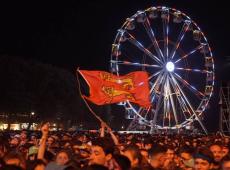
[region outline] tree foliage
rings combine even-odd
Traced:
[[[61,115],[65,119],[74,119],[78,112],[80,101],[79,94],[77,90],[77,86],[76,77],[71,73],[63,69],[58,68],[51,65],[41,63],[31,60],[28,61],[18,57],[13,57],[5,56],[0,58],[0,76],[1,80],[0,87],[0,112],[9,113],[29,113],[33,111],[37,113],[41,119],[53,119]]]

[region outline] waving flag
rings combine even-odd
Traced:
[[[107,72],[101,71],[96,71],[78,70],[85,80],[89,86],[90,90],[90,96],[88,97],[84,96],[85,98],[98,105],[101,105],[121,102],[125,101],[129,101],[137,104],[143,107],[148,107],[152,104],[150,103],[149,90],[148,75],[145,71],[140,71],[132,72],[123,76],[117,76]]]

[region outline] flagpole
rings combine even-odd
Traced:
[[[99,123],[104,123],[106,127],[111,129],[107,124],[107,123],[100,118],[92,109],[89,105],[88,102],[87,102],[82,94],[80,86],[80,83],[78,73],[75,75],[77,75],[78,89],[81,97],[88,108],[89,110],[95,117],[97,119],[101,122]],[[79,69],[79,66],[77,69],[77,73],[78,72],[82,75]]]

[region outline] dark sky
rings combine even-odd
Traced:
[[[59,2],[37,1],[25,2],[17,1],[0,4],[0,55],[16,56],[20,56],[27,59],[32,58],[41,62],[50,64],[64,68],[74,73],[77,67],[84,69],[94,69],[109,70],[109,65],[111,45],[115,37],[117,29],[122,25],[126,18],[131,16],[138,10],[145,9],[151,6],[161,5],[173,7],[184,12],[194,20],[198,24],[205,34],[213,51],[214,58],[216,62],[217,74],[217,80],[221,80],[221,68],[223,68],[223,58],[230,55],[229,41],[230,37],[230,29],[228,16],[229,6],[227,1],[191,0],[163,0],[159,1],[151,0],[136,0],[90,1],[69,0]],[[222,76],[226,78],[229,75]]]
[[[156,1],[152,0],[126,1],[73,1],[52,2],[43,2],[37,1],[37,3],[20,2],[4,4],[1,5],[0,16],[1,27],[0,30],[0,54],[14,55],[35,58],[41,61],[64,67],[71,70],[79,66],[83,68],[108,69],[111,45],[116,34],[117,29],[121,26],[125,19],[133,14],[137,11],[155,5],[162,5],[174,7],[184,12],[196,21],[206,35],[213,50],[214,56],[217,59],[230,54],[228,42],[230,37],[228,19],[227,15],[228,9],[227,1],[216,1],[182,0]]]

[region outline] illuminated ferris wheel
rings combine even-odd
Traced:
[[[139,125],[143,125],[151,130],[156,129],[176,129],[185,127],[196,120],[200,123],[204,131],[206,130],[201,121],[202,114],[207,107],[213,91],[214,83],[214,62],[211,50],[204,34],[198,26],[192,19],[182,12],[172,8],[164,7],[151,7],[142,11],[138,11],[132,16],[127,19],[118,31],[113,44],[110,63],[112,72],[118,75],[122,75],[134,71],[143,70],[149,72],[150,94],[152,107],[148,109],[140,107],[128,101],[121,103],[125,108],[128,116],[132,121],[129,128]]]

